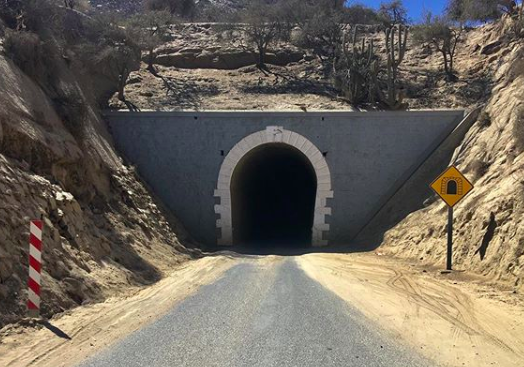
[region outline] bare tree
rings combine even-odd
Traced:
[[[456,76],[454,72],[454,62],[457,46],[461,38],[463,30],[462,26],[455,26],[447,17],[441,16],[432,16],[432,14],[428,13],[425,18],[424,22],[414,28],[413,32],[415,42],[422,43],[426,43],[434,46],[436,50],[442,54],[444,70],[448,81],[452,81],[456,80]]]
[[[284,15],[292,26],[298,26],[301,31],[300,36],[296,41],[297,45],[301,47],[311,49],[324,64],[326,66],[326,71],[330,72],[333,65],[336,61],[338,50],[343,41],[345,29],[348,23],[345,2],[337,0],[288,0],[283,11]]]
[[[266,56],[269,46],[282,38],[285,29],[282,17],[277,8],[277,7],[263,0],[254,0],[249,3],[247,7],[240,15],[240,19],[245,37],[258,57],[257,66],[261,71],[268,71],[266,63]]]
[[[126,25],[133,40],[140,46],[142,50],[147,52],[147,61],[148,69],[152,74],[156,75],[157,73],[154,67],[155,56],[154,52],[155,48],[162,44],[166,39],[165,34],[173,20],[173,17],[170,12],[163,10],[165,11],[150,11],[140,14],[134,16],[128,21]]]
[[[401,24],[404,25],[408,23],[407,10],[403,4],[402,0],[394,0],[390,1],[381,3],[378,14],[380,18],[387,28],[391,28],[392,26]]]

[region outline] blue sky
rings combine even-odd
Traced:
[[[422,14],[424,9],[431,11],[434,14],[439,14],[443,11],[447,4],[447,0],[404,0],[404,6],[408,9],[409,13],[409,17],[414,21],[420,20]],[[348,4],[357,3],[366,5],[377,9],[384,0],[351,0]]]

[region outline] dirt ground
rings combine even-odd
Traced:
[[[170,67],[157,66],[160,77],[156,77],[146,71],[144,63],[141,70],[132,74],[125,91],[130,100],[143,110],[169,111],[176,110],[295,110],[299,111],[303,107],[312,110],[354,110],[348,103],[338,98],[335,92],[328,82],[313,78],[305,80],[296,79],[297,76],[312,65],[295,65],[288,68],[272,66],[273,71],[289,76],[287,80],[274,75],[266,76],[252,65],[236,70],[196,69],[181,69]],[[114,97],[110,105],[115,108],[125,107]]]
[[[524,318],[523,297],[510,291],[496,288],[482,277],[462,272],[443,274],[437,269],[412,265],[408,262],[370,253],[366,254],[316,254],[301,256],[298,261],[308,275],[360,310],[367,317],[377,323],[393,337],[408,343],[427,357],[444,366],[494,366],[515,367],[524,365]]]
[[[34,365],[54,367],[72,366],[82,361],[88,356],[122,338],[164,314],[178,302],[196,292],[200,286],[213,282],[235,262],[229,256],[214,256],[186,262],[162,280],[150,287],[131,288],[121,296],[109,299],[105,302],[70,310],[50,320],[47,326],[26,320],[20,323],[7,326],[0,331],[0,366],[5,367],[32,366]]]
[[[463,272],[441,274],[439,269],[412,264],[404,260],[382,256],[378,253],[360,254],[310,254],[297,257],[297,261],[308,275],[358,309],[393,338],[400,339],[427,357],[444,366],[491,366],[514,367],[524,365],[524,297],[501,287],[499,283],[488,283],[484,277]],[[225,252],[222,254],[184,263],[169,276],[153,286],[131,289],[123,296],[112,298],[103,303],[77,308],[51,320],[48,327],[28,321],[9,326],[0,331],[0,366],[12,367],[27,366],[71,366],[151,322],[164,314],[178,302],[196,292],[200,286],[211,283],[232,266],[240,262],[251,261],[260,266],[268,266],[280,258],[275,256],[247,257]]]

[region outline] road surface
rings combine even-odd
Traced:
[[[355,366],[420,367],[433,365],[412,350],[399,344],[353,308],[310,278],[298,267],[293,258],[286,258],[262,266],[247,262],[240,263],[226,272],[223,277],[212,284],[202,287],[199,292],[180,303],[163,317],[82,363],[78,367],[189,366],[315,366]]]

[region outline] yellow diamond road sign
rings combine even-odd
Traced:
[[[448,206],[453,207],[473,189],[473,186],[459,170],[455,167],[451,166],[443,173],[431,184],[431,188],[445,201]]]

